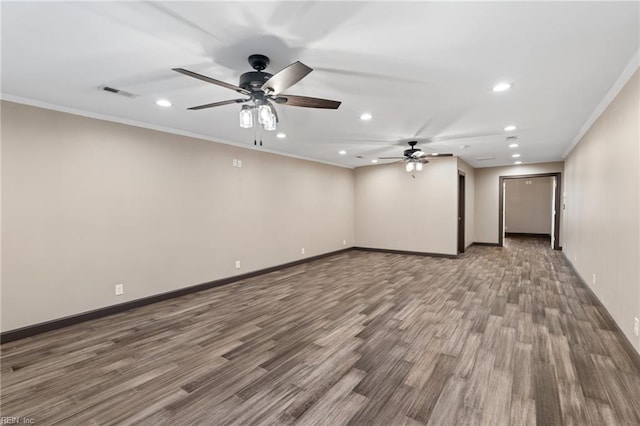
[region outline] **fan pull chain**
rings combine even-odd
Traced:
[[[253,127],[254,133],[254,146],[257,146],[257,133],[256,126]],[[252,109],[252,114],[254,114],[254,112]],[[257,119],[255,122],[257,123]]]

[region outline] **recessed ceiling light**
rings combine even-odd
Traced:
[[[379,161],[376,159],[371,160],[372,163],[376,163]]]
[[[156,105],[163,107],[169,107],[172,105],[171,102],[165,99],[159,99],[156,101]]]
[[[509,132],[512,131],[516,130],[516,126],[514,125],[509,125],[505,127],[504,130],[505,131]]]
[[[515,161],[516,166],[517,165],[522,164],[522,161]]]
[[[512,157],[515,158],[519,158],[520,156],[520,154],[513,154]]]
[[[286,138],[286,134],[281,132],[277,134],[276,137],[282,139]]]
[[[509,148],[515,148],[519,146],[519,144],[515,143],[511,143],[509,146]]]
[[[372,115],[369,113],[363,113],[360,117],[361,120],[366,121],[370,120],[372,119]]]
[[[512,87],[512,85],[511,83],[501,82],[494,86],[493,89],[494,92],[500,92],[505,91]]]
[[[339,152],[340,155],[345,155],[346,153],[346,151],[344,150],[342,150],[340,151]]]

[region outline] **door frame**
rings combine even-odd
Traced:
[[[553,242],[553,250],[561,250],[560,241],[560,231],[561,199],[561,172],[553,172],[551,173],[530,174],[520,175],[513,175],[499,176],[499,214],[498,218],[499,224],[499,246],[504,246],[503,236],[504,230],[504,180],[509,179],[536,178],[539,177],[556,177],[555,196],[555,203],[554,208],[555,214],[554,221],[555,239]]]
[[[457,253],[461,254],[465,252],[465,236],[466,228],[465,224],[466,218],[466,174],[462,171],[458,170],[458,209],[457,216],[458,220],[457,227]]]

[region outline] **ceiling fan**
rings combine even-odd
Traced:
[[[243,105],[240,114],[240,126],[244,128],[252,128],[254,124],[254,112],[257,117],[257,122],[263,126],[265,130],[275,130],[278,118],[274,103],[291,106],[327,109],[337,109],[342,102],[338,101],[303,96],[283,94],[282,92],[294,85],[310,73],[313,69],[298,61],[294,62],[275,74],[264,72],[270,61],[268,57],[260,54],[255,54],[248,57],[248,61],[254,71],[245,72],[240,76],[238,86],[231,84],[181,68],[173,68],[173,71],[213,84],[233,90],[248,97],[222,101],[191,107],[187,110],[198,110],[232,104],[239,104],[250,103],[247,105]]]
[[[426,153],[419,148],[416,148],[418,141],[412,140],[414,141],[408,141],[409,149],[404,150],[402,157],[379,157],[379,160],[386,160],[390,159],[399,160],[406,162],[406,166],[405,167],[407,172],[417,171],[421,171],[424,164],[429,163],[428,158],[450,157],[454,154],[446,153],[441,154],[437,153]]]

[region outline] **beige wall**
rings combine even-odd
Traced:
[[[415,179],[404,168],[402,164],[394,164],[360,167],[355,170],[355,225],[356,245],[362,247],[391,249],[456,255],[457,249],[457,159],[453,157],[435,159],[424,166],[423,171],[414,173]]]
[[[475,169],[475,242],[498,243],[499,239],[499,176],[508,176],[563,172],[564,165],[561,161],[554,163],[529,164],[514,166],[484,168]],[[560,243],[562,246],[563,238],[563,231],[561,226],[560,233]]]
[[[633,317],[640,317],[640,141],[640,76],[637,70],[623,89],[566,158],[565,169],[565,217],[564,250],[567,257],[603,303],[636,349],[640,352],[640,339],[633,334]],[[597,279],[593,283],[594,273]]]
[[[465,248],[472,244],[475,240],[474,236],[475,216],[474,210],[475,204],[475,170],[468,164],[459,158],[458,159],[458,170],[464,172],[465,176]]]
[[[552,220],[553,181],[551,177],[505,179],[505,231],[514,233],[551,234]]]
[[[2,102],[2,331],[16,328],[280,264],[344,248],[343,239],[352,247],[354,240],[353,223],[354,178],[352,170],[103,121],[11,103]],[[125,284],[125,295],[115,297],[114,284]],[[232,168],[233,158],[242,160],[243,168]],[[235,269],[235,259],[241,259],[241,269]]]

